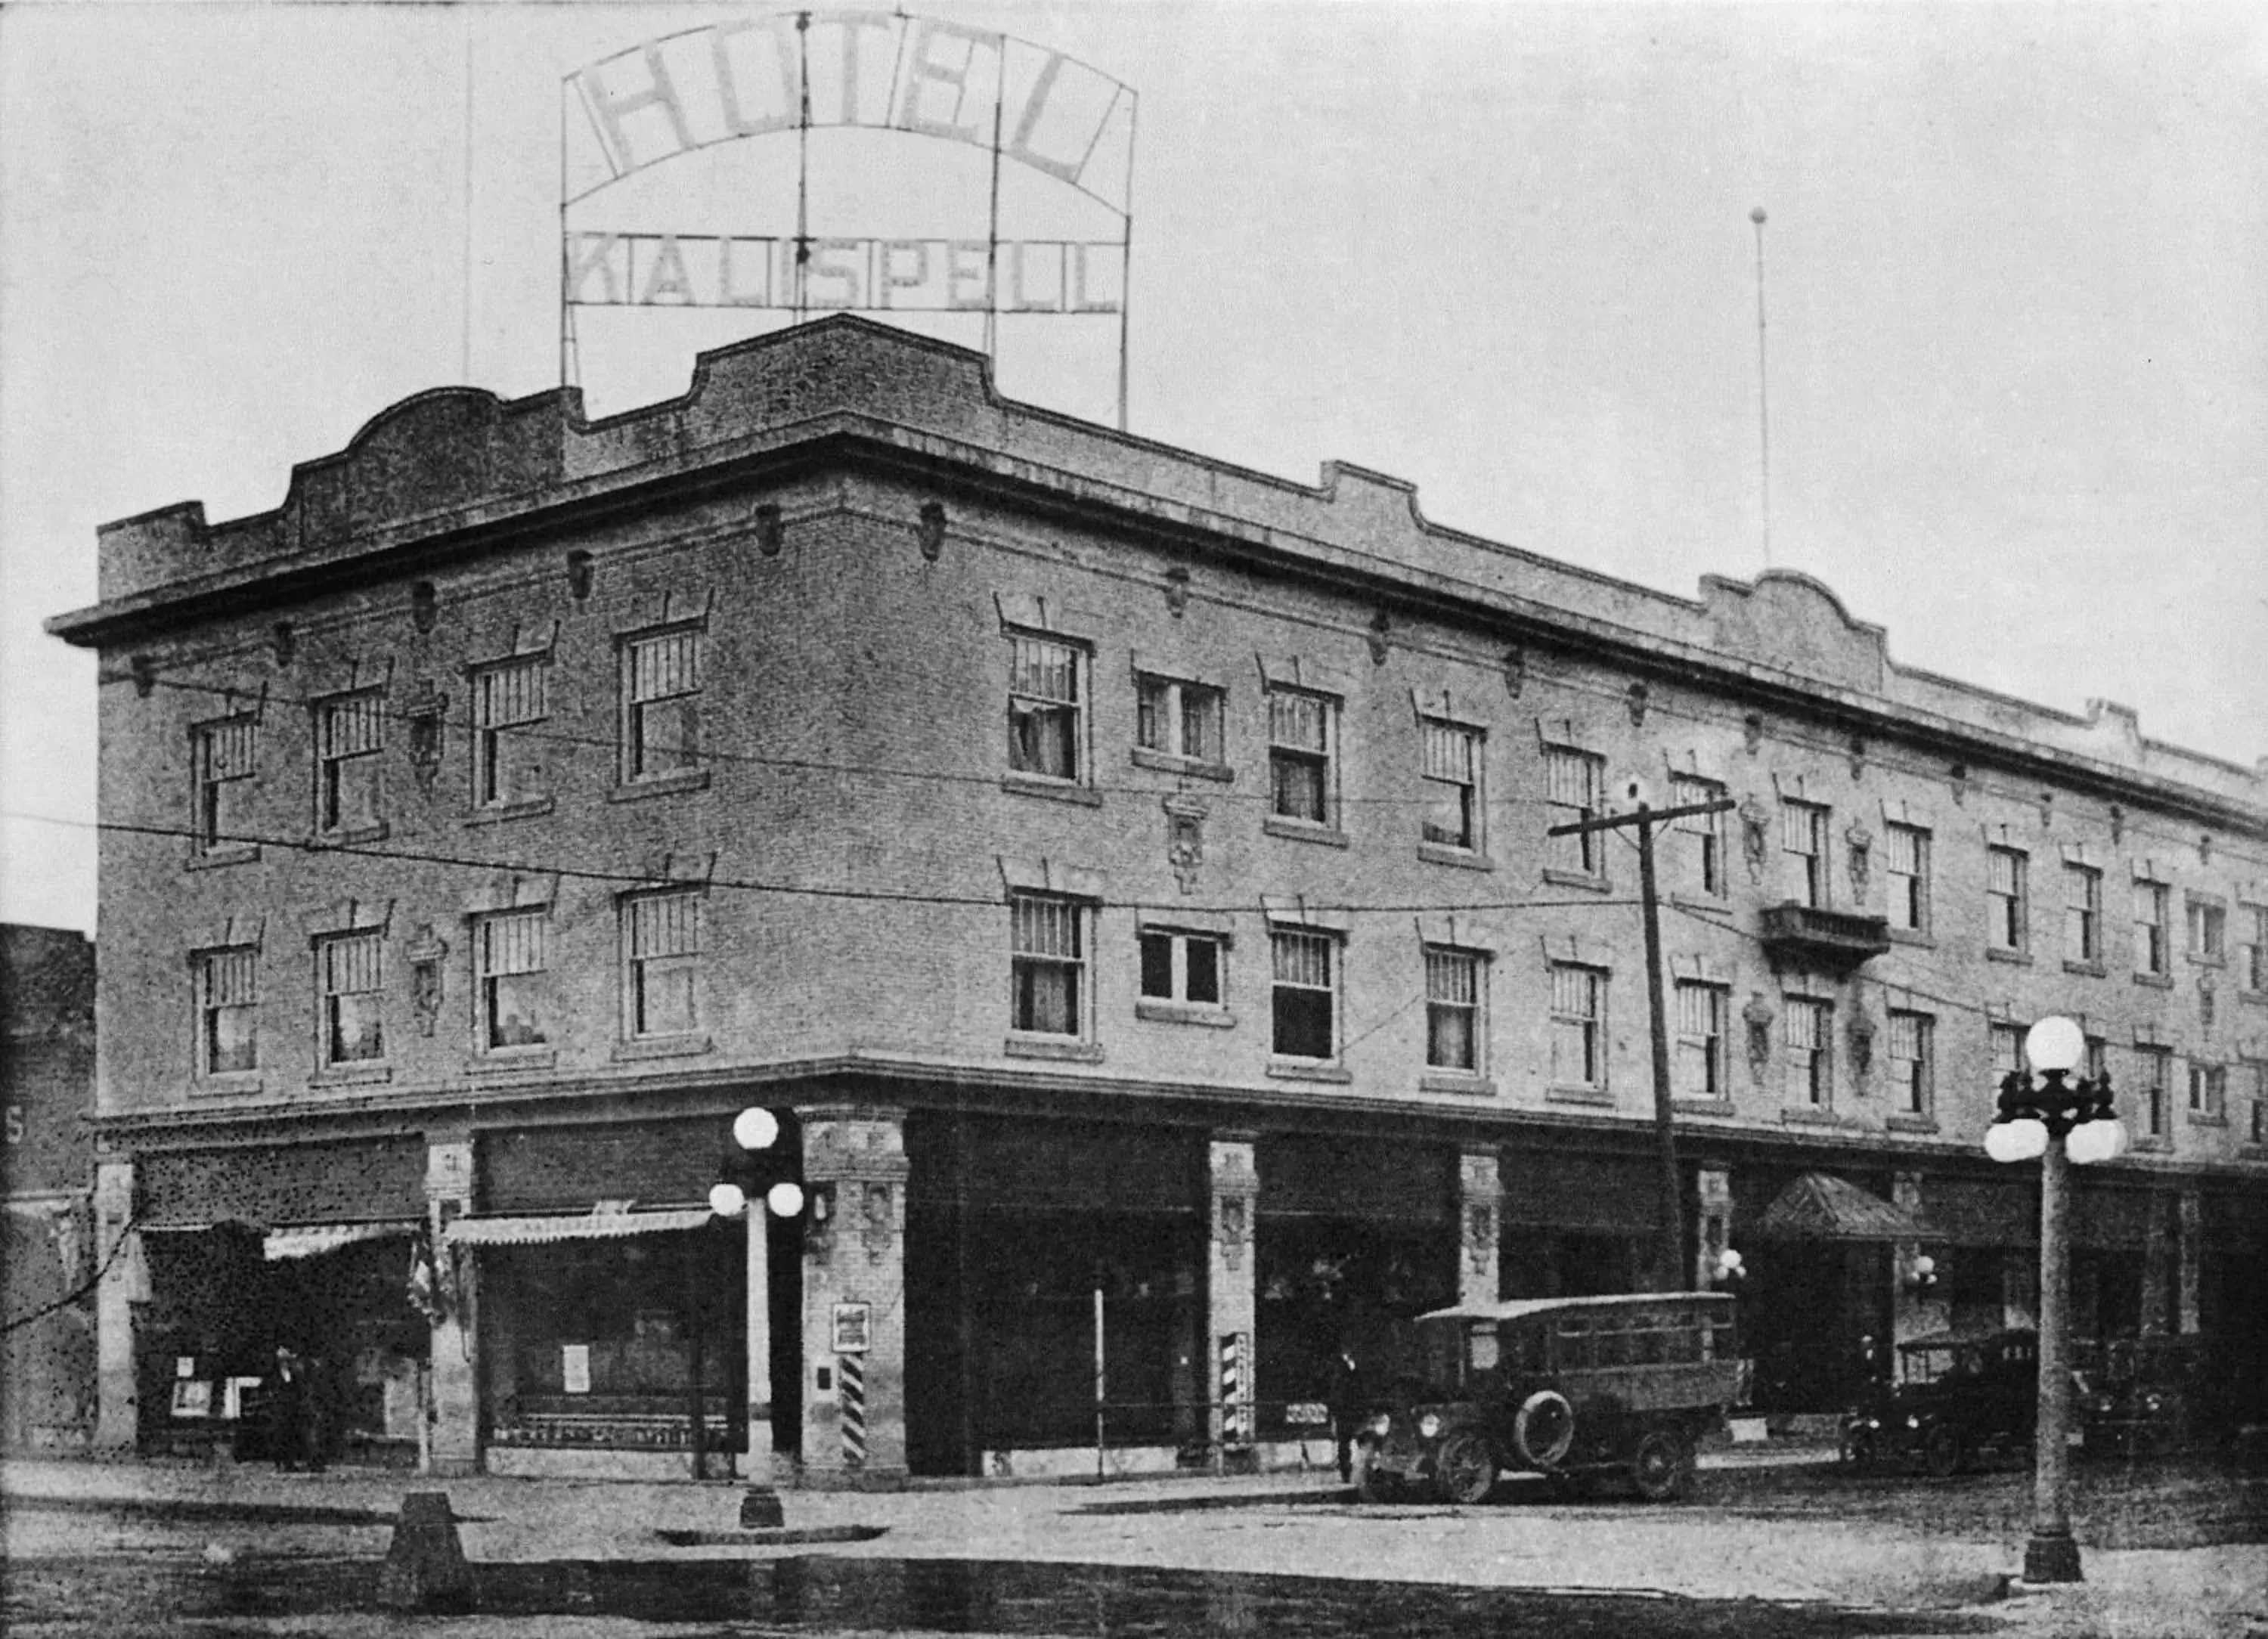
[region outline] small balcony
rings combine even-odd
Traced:
[[[1891,948],[1886,918],[1787,902],[1763,908],[1760,939],[1775,962],[1785,960],[1845,972]]]

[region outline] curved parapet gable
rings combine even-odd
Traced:
[[[1710,575],[1701,581],[1712,649],[1875,695],[1883,692],[1888,665],[1884,628],[1853,619],[1830,588],[1808,575],[1786,570],[1768,570],[1749,583]]]

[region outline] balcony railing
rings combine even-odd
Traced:
[[[1771,956],[1832,967],[1849,969],[1890,949],[1887,918],[1787,902],[1762,910],[1761,940]]]

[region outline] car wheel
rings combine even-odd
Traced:
[[[1534,1468],[1548,1471],[1557,1466],[1572,1449],[1575,1434],[1575,1415],[1571,1403],[1565,1395],[1552,1389],[1541,1389],[1529,1393],[1514,1414],[1512,1439],[1520,1456]]]
[[[1845,1464],[1853,1474],[1862,1476],[1872,1474],[1879,1466],[1880,1456],[1875,1437],[1871,1431],[1860,1431],[1851,1436],[1845,1455]]]
[[[1923,1465],[1926,1473],[1934,1477],[1948,1477],[1960,1472],[1964,1458],[1963,1442],[1958,1430],[1948,1424],[1940,1423],[1933,1427],[1925,1437],[1921,1452]]]
[[[1444,1500],[1460,1504],[1476,1504],[1486,1500],[1495,1486],[1498,1468],[1485,1439],[1476,1434],[1469,1432],[1452,1435],[1442,1444],[1435,1462],[1435,1484]]]
[[[1630,1461],[1631,1479],[1639,1496],[1650,1502],[1671,1501],[1683,1495],[1690,1484],[1692,1469],[1691,1450],[1682,1433],[1673,1429],[1655,1428],[1642,1435]]]

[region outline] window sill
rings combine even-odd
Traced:
[[[1673,1114],[1732,1119],[1736,1113],[1734,1102],[1730,1099],[1718,1099],[1701,1098],[1674,1098],[1671,1104]]]
[[[2187,1113],[2188,1124],[2193,1127],[2208,1128],[2225,1128],[2228,1125],[2226,1114],[2197,1111],[2192,1110]]]
[[[1234,769],[1226,764],[1182,757],[1137,746],[1130,752],[1131,765],[1149,769],[1221,783],[1233,782]]]
[[[1941,1129],[1933,1117],[1908,1113],[1903,1114],[1892,1113],[1886,1118],[1885,1126],[1889,1131],[1920,1134],[1936,1134]]]
[[[390,835],[390,826],[384,821],[373,825],[353,829],[327,832],[318,831],[309,840],[309,847],[315,849],[353,847],[386,840]]]
[[[1421,861],[1470,870],[1486,871],[1495,870],[1494,861],[1484,853],[1444,844],[1421,842],[1418,846],[1418,856]]]
[[[2223,968],[2228,965],[2226,956],[2214,956],[2191,952],[2186,953],[2186,960],[2192,966]]]
[[[682,1035],[645,1038],[618,1041],[613,1047],[610,1056],[613,1062],[633,1062],[700,1055],[711,1050],[713,1041],[707,1032],[697,1032]]]
[[[1547,1102],[1609,1107],[1615,1103],[1612,1093],[1608,1089],[1574,1086],[1554,1086],[1547,1088],[1545,1095]]]
[[[259,844],[247,844],[191,853],[185,861],[184,868],[192,871],[214,869],[255,862],[261,856]]]
[[[1006,792],[1092,807],[1102,807],[1103,798],[1101,792],[1076,782],[1055,780],[1042,776],[1012,773],[1001,778],[1001,789]]]
[[[1722,896],[1702,893],[1675,893],[1670,895],[1670,902],[1680,908],[1705,915],[1729,916],[1733,908],[1729,900]],[[1702,1103],[1714,1102],[1710,1100],[1698,1100]]]
[[[1860,1123],[1830,1106],[1783,1106],[1780,1112],[1781,1121],[1785,1125],[1824,1127],[1844,1128],[1856,1128]]]
[[[1988,960],[2016,965],[2031,966],[2033,959],[2028,952],[1996,946],[1987,945],[1985,954]]]
[[[707,789],[711,772],[704,767],[644,779],[620,783],[608,792],[608,802],[622,803]]]
[[[1145,1020],[1221,1028],[1233,1027],[1236,1022],[1234,1014],[1224,1007],[1203,1003],[1184,1003],[1152,998],[1137,1001],[1136,1018]]]
[[[190,1092],[194,1098],[256,1096],[264,1091],[264,1076],[257,1070],[231,1074],[210,1075],[194,1077],[190,1084]]]
[[[2237,1000],[2242,1003],[2260,1006],[2268,1006],[2268,991],[2246,989],[2242,989],[2237,992]]]
[[[1340,1084],[1351,1084],[1353,1079],[1351,1072],[1344,1067],[1319,1061],[1271,1059],[1264,1073],[1270,1078],[1307,1081]]]
[[[2132,975],[2133,984],[2148,988],[2170,990],[2174,986],[2174,980],[2169,974],[2138,973]]]
[[[1603,875],[1593,875],[1546,867],[1541,874],[1546,884],[1604,893],[1610,890],[1610,881]]]
[[[2146,1136],[2135,1137],[2131,1143],[2132,1151],[2138,1153],[2169,1153],[2173,1147],[2171,1137],[2162,1136]]]
[[[1003,1050],[1007,1056],[1097,1064],[1104,1061],[1104,1050],[1099,1043],[1071,1039],[1059,1039],[1012,1034],[1005,1040]]]
[[[1263,819],[1263,833],[1270,836],[1343,849],[1350,847],[1350,839],[1344,832],[1327,825],[1270,815]]]
[[[2237,1158],[2240,1161],[2261,1163],[2268,1163],[2268,1146],[2258,1144],[2246,1144],[2240,1147]]]
[[[555,808],[555,797],[547,796],[472,810],[465,817],[461,824],[469,828],[550,813]]]
[[[391,1065],[379,1064],[331,1066],[317,1069],[310,1076],[308,1084],[311,1088],[329,1088],[382,1084],[392,1081]]]
[[[2106,976],[2107,969],[2102,962],[2073,960],[2066,958],[2062,964],[2063,971],[2067,974],[2100,978]]]
[[[1434,1069],[1419,1076],[1418,1088],[1421,1092],[1448,1094],[1467,1097],[1496,1097],[1499,1090],[1494,1078],[1476,1074],[1467,1074]]]
[[[1886,935],[1893,943],[1920,948],[1934,948],[1934,938],[1927,930],[1892,928],[1886,930]]]
[[[519,1073],[547,1071],[556,1067],[556,1049],[549,1046],[541,1047],[497,1050],[468,1058],[463,1065],[465,1074],[475,1077],[495,1077]]]

